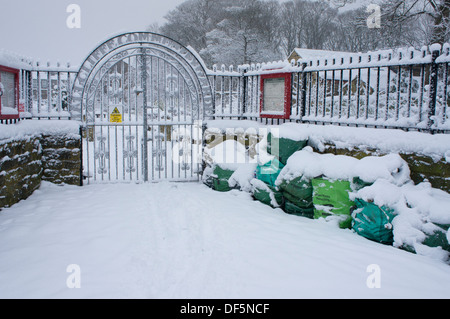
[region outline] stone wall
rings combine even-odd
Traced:
[[[0,208],[4,207],[8,207],[22,200],[28,198],[40,185],[43,173],[42,160],[42,148],[38,138],[30,138],[32,139],[11,142],[0,145],[0,185],[2,185],[0,189]]]
[[[447,161],[444,155],[427,155],[419,153],[409,152],[398,152],[401,157],[408,163],[411,173],[410,178],[417,184],[428,180],[434,188],[440,189],[450,193],[450,162]],[[360,159],[369,156],[382,156],[389,153],[375,148],[354,146],[348,147],[336,146],[343,143],[336,143],[329,141],[323,141],[322,147],[317,147],[316,143],[309,143],[317,153],[329,153],[337,155],[345,155]],[[205,133],[205,140],[207,147],[211,148],[226,140],[234,140],[239,142],[248,148],[251,156],[255,156],[255,145],[264,137],[259,135],[253,136],[243,134],[243,130],[236,134],[227,134],[219,129],[213,129]]]
[[[17,137],[1,142],[0,142],[0,208],[9,207],[18,202],[29,197],[40,185],[42,180],[58,184],[81,185],[80,175],[81,167],[81,138],[75,134],[46,134],[34,134]]]
[[[421,154],[403,153],[398,154],[407,162],[411,172],[410,176],[416,185],[427,180],[428,180],[434,188],[438,188],[450,193],[450,163],[447,162],[445,158],[438,158]],[[329,153],[337,155],[345,155],[360,159],[369,156],[380,156],[387,155],[375,149],[366,149],[368,148],[361,149],[357,147],[347,148],[340,148],[333,144],[327,143],[322,153]]]
[[[41,141],[42,149],[42,163],[43,173],[42,180],[48,181],[57,184],[81,185],[80,177],[81,163],[81,139],[70,138],[66,136],[52,136],[48,135],[42,137]]]

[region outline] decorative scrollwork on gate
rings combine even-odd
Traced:
[[[96,138],[99,143],[99,149],[95,152],[94,156],[95,160],[98,160],[98,174],[106,174],[108,171],[106,166],[106,162],[109,158],[109,152],[106,147],[106,145],[107,137],[103,136],[100,136]]]
[[[155,138],[156,145],[152,152],[152,156],[156,159],[155,171],[164,171],[163,160],[163,156],[164,158],[167,154],[166,149],[163,148],[163,139],[165,138],[164,134],[160,133],[159,134],[155,134],[154,140]]]
[[[127,162],[126,169],[126,173],[131,173],[136,171],[135,163],[135,159],[139,158],[138,157],[138,152],[135,148],[135,144],[134,139],[135,141],[136,137],[132,135],[126,137],[127,143],[127,149],[124,150],[123,155]]]
[[[182,128],[192,130],[194,123],[203,120],[207,110],[212,109],[212,90],[205,70],[196,53],[169,38],[149,32],[138,32],[119,35],[108,40],[95,49],[82,64],[73,85],[71,108],[74,118],[79,117],[85,125],[91,128],[94,135],[100,136],[93,140],[85,140],[85,157],[88,162],[85,169],[88,177],[94,180],[126,180],[141,179],[145,181],[158,178],[194,178],[196,164],[190,155],[192,154],[191,138],[185,140],[178,156],[178,151],[173,151],[174,141],[171,136]],[[174,161],[175,156],[180,161]]]
[[[146,55],[155,57],[165,61],[170,64],[182,74],[188,89],[197,94],[192,94],[192,101],[194,105],[199,105],[196,109],[197,119],[201,119],[202,114],[212,108],[212,90],[205,69],[195,54],[177,42],[164,36],[148,32],[136,32],[122,34],[112,38],[97,47],[82,64],[73,85],[71,107],[72,115],[75,119],[78,115],[82,121],[89,122],[94,122],[95,118],[93,111],[90,107],[89,102],[94,99],[97,91],[97,87],[107,72],[117,64],[126,59],[141,54],[143,50]]]

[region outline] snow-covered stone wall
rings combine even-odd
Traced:
[[[410,176],[416,185],[428,180],[434,188],[441,189],[450,193],[450,163],[443,157],[438,158],[435,156],[413,153],[398,153],[408,164],[410,171]],[[361,148],[354,146],[350,148],[341,148],[335,144],[331,143],[327,143],[322,153],[326,154],[343,155],[349,156],[360,159],[370,156],[379,156],[387,153],[385,152],[381,152],[377,149],[365,148]]]
[[[58,184],[80,185],[81,153],[81,139],[79,133],[79,123],[71,121],[24,121],[16,125],[0,125],[0,207],[7,207],[29,197],[40,185],[42,180]]]
[[[417,185],[427,179],[434,188],[438,188],[450,193],[450,134],[440,134],[432,135],[427,133],[413,132],[407,132],[399,130],[349,127],[343,127],[331,125],[316,125],[289,123],[277,126],[267,126],[259,122],[249,121],[214,120],[207,123],[208,128],[206,141],[210,148],[218,143],[209,140],[208,135],[224,134],[220,140],[234,139],[241,142],[252,150],[255,144],[267,133],[267,129],[278,129],[280,136],[297,140],[308,140],[308,144],[318,153],[327,153],[350,156],[359,159],[370,156],[381,156],[393,153],[399,154],[408,164],[411,172],[411,178]],[[257,138],[251,136],[255,134],[262,135]]]
[[[42,162],[42,148],[38,137],[23,140],[11,141],[0,146],[0,208],[11,206],[21,200],[29,197],[40,185],[43,173]]]
[[[81,153],[81,140],[79,137],[69,136],[44,135],[41,140],[42,150],[42,162],[43,174],[42,179],[56,184],[61,184],[80,185]]]

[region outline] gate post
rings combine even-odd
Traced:
[[[244,67],[242,70],[242,76],[241,74],[242,84],[242,110],[241,119],[244,119],[243,114],[245,114],[247,110],[247,86],[246,77],[245,75],[247,71],[248,70]]]
[[[440,49],[438,50],[433,50],[432,53],[431,71],[430,78],[430,90],[429,103],[428,122],[427,129],[431,131],[432,129],[432,125],[436,122],[432,119],[436,114],[437,93],[438,79],[438,72],[439,66],[436,62],[436,60],[440,55]]]
[[[142,81],[143,97],[143,164],[142,162],[143,168],[143,172],[144,182],[148,182],[149,175],[148,172],[148,121],[147,90],[147,63],[146,52],[143,47],[141,50],[141,63],[142,61],[141,70]]]
[[[302,84],[301,97],[302,101],[301,106],[301,113],[300,111],[301,118],[301,122],[303,122],[303,118],[306,114],[306,99],[307,89],[306,91],[307,85],[307,78],[304,72],[305,68],[307,67],[307,63],[302,63],[302,72],[301,70],[302,76]]]
[[[86,135],[86,128],[84,124],[81,124],[79,128],[80,142],[80,168],[79,172],[80,180],[79,186],[83,186],[84,184],[83,163],[84,165],[83,154],[83,137],[85,133]]]

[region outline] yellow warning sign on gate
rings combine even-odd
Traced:
[[[110,115],[110,122],[113,123],[122,123],[122,115],[119,111],[117,107],[115,107],[115,108],[111,114]]]

